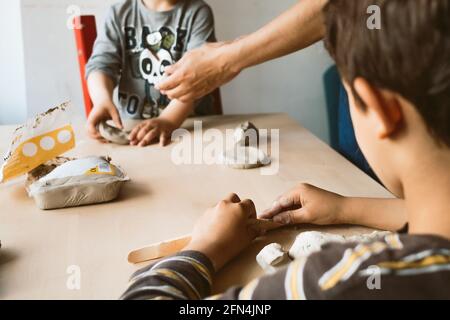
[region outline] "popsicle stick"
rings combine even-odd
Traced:
[[[190,235],[189,235],[157,243],[138,249],[131,251],[128,255],[128,262],[134,264],[142,262],[149,261],[162,258],[180,251],[187,246],[191,239]],[[266,232],[272,230],[277,229],[283,226],[270,220],[262,220],[258,219],[253,221],[251,223]]]
[[[186,236],[161,242],[157,243],[132,251],[128,255],[128,262],[135,264],[146,261],[158,259],[175,253],[180,251],[187,246],[191,239],[190,235]]]

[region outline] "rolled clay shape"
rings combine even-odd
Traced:
[[[129,119],[122,119],[123,130],[116,127],[113,121],[110,120],[101,122],[99,125],[99,131],[101,136],[108,141],[116,144],[123,145],[127,145],[130,143],[129,138],[129,133],[133,130],[135,126],[139,124],[143,120]]]
[[[273,243],[264,247],[259,253],[256,257],[256,260],[260,267],[266,272],[271,273],[276,270],[275,266],[279,265],[288,260],[287,253],[283,251],[282,246],[277,243]]]
[[[293,259],[305,256],[309,256],[310,254],[321,250],[322,245],[332,242],[336,242],[341,243],[345,242],[345,238],[343,236],[334,234],[312,231],[308,232],[303,232],[298,235],[295,240],[289,251],[289,256]]]
[[[250,146],[257,147],[259,144],[259,132],[256,126],[252,123],[248,121],[241,124],[235,129],[234,134],[235,143],[241,146]]]
[[[382,239],[387,236],[391,234],[392,234],[392,232],[386,231],[375,231],[369,234],[365,234],[350,236],[345,238],[347,242],[351,242],[366,243]]]
[[[129,144],[128,133],[127,133],[116,127],[112,125],[111,125],[107,122],[101,122],[99,125],[99,132],[102,137],[108,141],[117,144],[121,145],[125,145]]]
[[[234,148],[226,151],[221,155],[219,162],[228,166],[235,169],[247,169],[258,168],[267,165],[271,164],[271,159],[261,150],[257,148],[253,147],[249,147],[235,146]]]

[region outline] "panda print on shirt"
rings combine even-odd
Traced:
[[[171,65],[181,58],[184,45],[186,30],[178,28],[176,35],[172,30],[167,27],[162,27],[157,31],[152,32],[148,26],[144,26],[141,30],[137,28],[129,26],[124,31],[126,38],[127,59],[131,67],[130,74],[133,80],[133,85],[143,86],[138,90],[142,94],[134,94],[128,85],[128,89],[122,88],[119,93],[119,98],[121,98],[126,111],[128,115],[142,119],[157,118],[170,102],[167,96],[161,94],[155,87],[157,83],[161,81],[164,76],[166,67]]]
[[[145,84],[146,100],[142,112],[142,119],[157,117],[170,102],[168,98],[155,89],[156,84],[161,81],[165,73],[165,68],[173,64],[175,62],[169,49],[174,45],[175,37],[171,31],[165,28],[165,29],[147,35],[146,40],[147,45],[140,54],[139,63],[139,69],[141,77],[145,80]]]

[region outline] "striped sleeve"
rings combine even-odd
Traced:
[[[121,298],[125,300],[143,300],[158,299],[195,300],[204,298],[210,294],[212,281],[213,267],[209,259],[200,252],[186,251],[170,257],[137,271],[131,278],[128,288]]]
[[[204,299],[210,295],[213,272],[212,264],[206,256],[199,252],[191,251],[186,251],[165,259],[157,263],[140,270],[132,276],[127,290],[120,299],[146,300],[155,299],[161,300],[163,299],[190,300]],[[265,300],[306,299],[305,290],[305,267],[308,261],[307,257],[296,260],[273,274],[254,279],[244,287],[232,287],[224,293],[209,297],[210,300]]]
[[[427,297],[444,298],[450,297],[450,286],[441,285],[450,282],[450,246],[448,241],[429,236],[401,237],[397,234],[387,235],[383,240],[365,243],[331,244],[324,245],[322,250],[309,256],[297,259],[284,268],[273,274],[258,278],[243,287],[234,287],[222,294],[210,297],[209,299],[240,300],[278,300],[287,299],[291,300],[314,299],[379,299],[410,298],[414,299]],[[121,299],[203,299],[210,294],[213,271],[212,265],[208,258],[199,252],[187,251],[163,260],[134,274],[129,288]]]

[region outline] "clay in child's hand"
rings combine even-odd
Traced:
[[[111,120],[101,122],[99,125],[99,131],[102,137],[108,141],[117,144],[122,145],[126,145],[130,144],[129,135],[131,132],[138,124],[142,122],[142,120],[130,119],[122,119],[123,129],[117,128]]]

